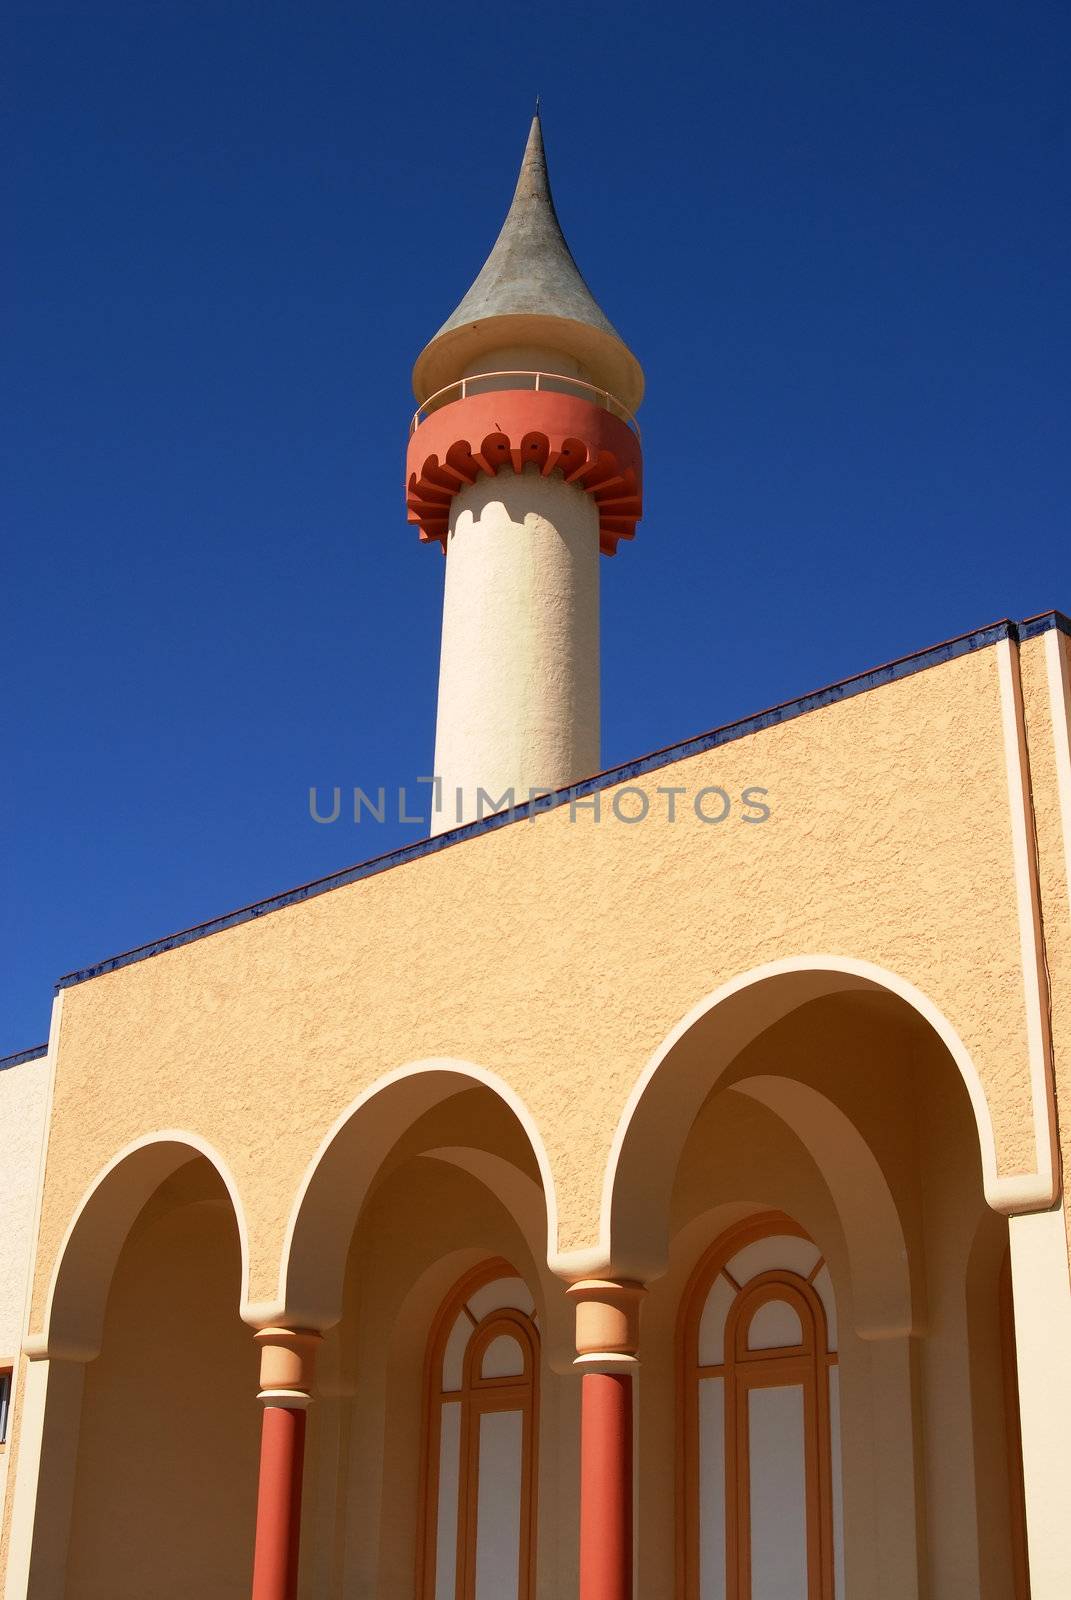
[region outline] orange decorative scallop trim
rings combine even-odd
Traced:
[[[625,422],[597,405],[575,395],[545,391],[504,390],[467,396],[431,412],[416,428],[409,441],[406,465],[408,520],[419,525],[422,542],[440,542],[445,552],[451,501],[461,487],[474,483],[481,472],[494,477],[504,468],[518,473],[531,463],[546,477],[557,471],[589,493],[598,505],[601,551],[613,556],[621,539],[632,539],[642,512],[642,453],[639,439]]]

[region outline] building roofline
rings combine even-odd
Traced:
[[[673,763],[710,750],[816,710],[1009,639],[1023,642],[1055,629],[1071,637],[1071,619],[1055,609],[1016,623],[1007,618],[852,676],[734,722],[649,753],[637,759],[599,773],[553,793],[434,836],[420,840],[281,893],[63,975],[55,985],[54,993],[154,956],[435,853],[469,839],[559,807]],[[1,1068],[46,1052],[46,1046],[0,1060]]]
[[[48,1051],[48,1046],[47,1042],[24,1049],[0,1058],[0,1072],[46,1056]]]

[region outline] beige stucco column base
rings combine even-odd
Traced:
[[[1071,1593],[1071,1500],[1067,1472],[1067,1455],[1071,1432],[1071,1284],[1068,1273],[1067,1239],[1062,1210],[1012,1217],[1009,1221],[1031,1600],[1066,1600]]]

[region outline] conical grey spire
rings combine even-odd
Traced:
[[[420,401],[459,378],[481,354],[513,345],[536,345],[570,354],[599,386],[608,388],[630,409],[638,405],[643,391],[643,371],[589,291],[562,232],[551,193],[538,109],[532,122],[512,203],[494,246],[471,288],[419,357],[414,370],[414,389]]]
[[[568,318],[619,338],[589,290],[566,242],[556,213],[548,175],[539,113],[533,118],[512,203],[495,244],[475,282],[436,337],[462,326],[495,316],[532,314]]]

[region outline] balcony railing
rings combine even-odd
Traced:
[[[419,406],[413,416],[409,432],[410,437],[426,416],[454,400],[471,395],[523,389],[576,395],[600,406],[624,422],[640,439],[640,430],[637,421],[624,405],[606,390],[578,379],[561,374],[532,371],[498,371],[477,374],[461,379],[435,392]]]

